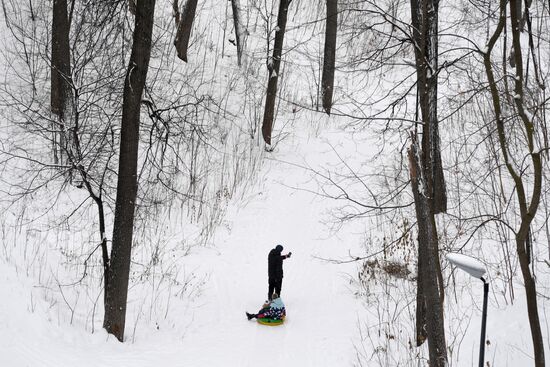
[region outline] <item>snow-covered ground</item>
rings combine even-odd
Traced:
[[[321,141],[306,135],[290,137],[274,154],[268,154],[257,183],[243,193],[244,203],[235,202],[229,209],[227,217],[214,238],[215,246],[196,248],[189,257],[182,258],[182,263],[194,263],[196,272],[208,275],[201,294],[188,310],[170,309],[174,313],[181,312],[181,318],[189,321],[184,328],[138,332],[133,341],[122,344],[100,330],[92,334],[77,327],[59,323],[45,299],[29,299],[36,281],[18,273],[8,263],[0,266],[0,292],[3,300],[0,304],[0,366],[7,366],[212,366],[338,366],[351,365],[355,358],[355,345],[358,335],[358,315],[361,309],[349,280],[356,270],[356,264],[334,265],[320,259],[342,257],[353,244],[329,234],[322,220],[326,215],[327,204],[306,191],[294,189],[301,186],[307,187],[308,173],[292,163],[304,164],[306,151],[315,156],[327,148]],[[266,327],[246,319],[244,311],[255,312],[265,300],[267,291],[267,252],[277,244],[281,244],[294,255],[284,263],[285,274],[282,297],[287,307],[288,318],[282,327]],[[127,326],[126,336],[131,335],[133,326],[131,321]]]
[[[319,134],[310,133],[313,129],[297,127],[284,139],[273,153],[266,153],[255,183],[238,192],[230,202],[226,215],[209,245],[192,247],[188,255],[175,260],[177,271],[190,272],[201,281],[187,302],[176,301],[176,292],[168,292],[174,301],[156,324],[153,319],[139,320],[147,312],[144,299],[151,296],[138,287],[130,292],[125,343],[120,343],[101,329],[102,305],[97,303],[93,334],[77,310],[74,324],[70,323],[70,301],[64,306],[61,293],[50,299],[52,292],[41,292],[42,284],[30,269],[4,262],[0,263],[0,366],[164,366],[343,366],[418,365],[409,356],[426,353],[425,346],[417,350],[409,344],[414,342],[414,282],[376,273],[362,289],[356,282],[359,263],[333,264],[322,259],[349,259],[349,254],[364,255],[373,251],[361,247],[367,236],[378,237],[383,231],[367,219],[356,221],[333,235],[327,228],[328,212],[336,203],[311,193],[317,186],[310,170],[304,168],[336,167],[337,159],[331,146],[354,155],[361,146],[369,152],[368,144],[354,145],[344,132],[331,128],[321,129]],[[505,302],[496,272],[488,274],[491,284],[486,355],[491,366],[522,366],[531,364],[531,342],[521,284],[516,282],[514,303]],[[477,363],[482,293],[481,282],[455,271],[455,280],[449,279],[446,302],[446,326],[451,365],[468,366]],[[246,319],[244,311],[255,312],[267,297],[267,253],[279,243],[294,254],[284,264],[285,274],[282,297],[287,306],[288,318],[283,326],[267,327]],[[540,302],[543,331],[548,336],[547,301],[542,296]],[[445,261],[445,275],[450,276],[450,269]]]
[[[315,195],[319,188],[311,170],[330,170],[335,179],[345,170],[332,147],[350,164],[362,172],[369,189],[384,193],[379,177],[365,175],[379,168],[404,169],[392,156],[378,156],[377,167],[370,158],[374,151],[387,144],[387,152],[398,146],[403,156],[407,145],[396,136],[381,138],[375,132],[358,129],[353,135],[342,130],[333,116],[330,123],[316,121],[326,116],[305,110],[282,103],[275,126],[279,141],[273,153],[263,153],[261,165],[234,160],[246,172],[259,167],[252,182],[243,182],[229,202],[221,223],[207,242],[199,246],[188,243],[199,225],[188,225],[184,206],[171,215],[139,219],[141,224],[157,226],[161,243],[150,243],[158,238],[137,227],[136,246],[130,290],[125,344],[103,332],[100,271],[93,269],[83,283],[75,288],[59,286],[79,280],[83,261],[94,246],[96,228],[85,224],[94,220],[93,209],[86,210],[72,227],[60,229],[58,215],[74,210],[76,189],[60,200],[74,201],[51,216],[51,225],[25,230],[26,213],[4,211],[0,252],[0,367],[83,366],[230,366],[294,367],[317,366],[426,366],[426,346],[414,347],[415,275],[403,280],[374,269],[361,285],[357,280],[363,262],[335,264],[323,259],[351,259],[349,255],[362,256],[380,252],[385,240],[402,234],[400,214],[364,217],[347,224],[337,233],[329,232],[330,210],[343,203]],[[491,282],[486,355],[488,366],[533,366],[531,339],[520,275],[513,280],[515,294],[512,304],[506,267],[499,263],[503,251],[512,253],[509,269],[519,269],[513,255],[513,245],[498,243],[489,231],[463,250],[488,264],[488,278]],[[481,282],[451,268],[442,255],[446,285],[445,318],[450,365],[462,367],[477,365],[482,294]],[[282,297],[287,307],[288,320],[280,327],[266,327],[246,319],[245,311],[256,312],[267,296],[267,253],[279,243],[294,254],[284,263],[285,275]],[[287,86],[281,89],[281,97],[309,106],[312,91],[303,88],[311,69],[301,58],[289,53],[287,62],[303,73],[288,74]],[[541,323],[546,343],[546,358],[550,357],[549,293],[547,265],[541,261],[534,264],[537,269]],[[265,75],[259,75],[250,88],[256,94],[247,102],[250,109],[260,112]],[[416,233],[395,256],[414,270]],[[170,257],[166,267],[149,267],[156,245],[162,250],[160,263]],[[339,80],[340,85],[349,85],[350,95],[362,87],[355,77]],[[227,73],[234,61],[218,56],[219,69]],[[250,35],[250,44],[264,42],[261,28]],[[300,27],[289,33],[288,44],[299,43]],[[202,23],[227,22],[227,15],[218,18],[202,17]],[[450,241],[455,248],[461,245],[468,232]],[[171,20],[171,6],[166,2],[163,19]],[[256,50],[256,61],[263,69],[263,54]],[[447,217],[441,215],[439,232],[443,234]],[[345,189],[367,191],[357,182]],[[545,238],[535,238],[538,248],[544,247]],[[212,3],[208,12],[224,12]],[[176,283],[189,278],[189,287]],[[49,214],[37,213],[46,222]],[[256,115],[251,113],[250,122],[256,122]],[[253,157],[262,155],[253,149]],[[225,86],[217,91],[223,96]],[[295,11],[297,19],[303,12]]]

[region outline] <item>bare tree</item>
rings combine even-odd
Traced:
[[[483,60],[491,94],[499,145],[506,168],[514,183],[517,202],[520,212],[519,228],[515,232],[516,249],[523,278],[526,295],[528,315],[534,351],[535,367],[545,367],[544,346],[537,303],[537,292],[535,279],[530,269],[531,225],[538,211],[542,190],[542,160],[541,156],[544,150],[537,147],[536,138],[536,130],[539,125],[535,123],[536,112],[528,111],[530,105],[538,109],[536,100],[532,100],[526,92],[527,82],[523,65],[524,59],[521,43],[522,16],[521,11],[521,2],[514,0],[510,0],[510,26],[512,33],[512,51],[511,60],[515,73],[513,80],[513,92],[507,83],[504,87],[507,97],[502,98],[499,85],[500,81],[496,79],[492,57],[492,52],[503,31],[506,27],[506,0],[501,0],[499,6],[499,18],[497,26],[488,43],[487,48],[483,55]],[[503,110],[508,108],[515,109],[515,114],[512,120],[521,123],[523,140],[514,139],[520,156],[530,160],[529,168],[532,179],[528,180],[525,176],[526,167],[516,167],[514,155],[515,150],[511,146],[511,136],[514,129],[508,126]],[[532,195],[529,199],[529,190]]]
[[[271,144],[274,115],[275,105],[277,90],[284,38],[286,27],[288,10],[291,0],[280,0],[279,8],[278,12],[273,53],[272,57],[268,57],[267,63],[268,73],[268,82],[266,99],[262,127],[262,135],[265,143],[269,145]]]
[[[110,333],[116,336],[119,341],[124,341],[124,332],[133,232],[135,203],[137,194],[137,165],[139,138],[140,114],[141,100],[145,84],[151,52],[152,34],[154,15],[155,0],[139,0],[136,7],[135,23],[132,50],[125,81],[124,89],[117,192],[113,233],[113,242],[109,267],[109,275],[105,282],[105,307],[104,328]]]
[[[322,82],[322,92],[323,108],[329,116],[333,102],[335,63],[338,17],[338,0],[326,0],[327,8],[327,13],[325,35]]]
[[[178,0],[173,0],[173,8],[176,26],[176,36],[174,42],[178,57],[187,63],[187,54],[190,37],[196,11],[197,4],[197,0],[186,0],[182,11],[180,14]]]
[[[1,104],[9,109],[13,119],[13,134],[12,149],[2,149],[2,154],[23,161],[23,166],[28,166],[26,174],[21,177],[25,190],[13,190],[12,195],[14,202],[63,177],[58,193],[85,189],[89,196],[74,208],[73,215],[90,197],[97,208],[97,218],[101,243],[90,251],[90,256],[101,246],[105,267],[108,263],[106,228],[106,210],[111,202],[112,162],[115,153],[114,118],[119,113],[121,104],[114,97],[123,69],[118,66],[124,58],[126,43],[120,32],[124,22],[117,6],[89,3],[85,4],[72,2],[69,13],[66,1],[55,1],[54,6],[54,23],[41,22],[46,7],[40,6],[45,3],[29,3],[28,13],[33,21],[29,24],[26,16],[21,16],[25,9],[13,3],[4,3],[5,18],[15,42],[14,50],[24,49],[24,53],[14,52],[18,57],[11,59],[10,67],[13,71],[24,69],[34,72],[27,75],[11,72],[2,90]],[[55,153],[51,164],[51,156],[38,153],[29,154],[27,138],[35,144],[52,146]],[[40,48],[26,45],[45,44],[49,38],[41,29],[52,31],[51,57]],[[41,77],[48,66],[51,72],[49,80]],[[21,89],[9,88],[11,82],[16,83]],[[69,39],[69,23],[73,24],[71,33],[73,38]],[[70,19],[76,7],[79,16]],[[36,171],[42,172],[39,179],[34,177]],[[43,103],[49,97],[50,105]]]

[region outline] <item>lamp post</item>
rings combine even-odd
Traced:
[[[486,271],[484,264],[476,259],[466,255],[455,253],[450,253],[446,255],[447,260],[457,267],[466,272],[473,277],[482,280],[484,284],[484,293],[482,317],[481,334],[480,344],[479,367],[483,367],[484,360],[486,327],[488,294],[489,290],[489,284],[483,277]]]

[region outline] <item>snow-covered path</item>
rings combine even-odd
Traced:
[[[327,257],[346,254],[345,247],[335,238],[322,239],[327,230],[320,220],[326,205],[307,192],[292,189],[304,184],[304,170],[280,161],[270,160],[263,169],[263,182],[248,193],[250,201],[228,217],[233,218],[227,235],[219,246],[220,253],[211,262],[211,280],[206,291],[208,303],[196,311],[196,320],[185,343],[184,365],[207,366],[348,366],[354,357],[353,340],[357,333],[356,301],[353,297],[343,267],[320,261],[314,256]],[[266,327],[245,319],[244,311],[255,312],[267,296],[267,254],[277,243],[285,246],[283,253],[293,251],[292,257],[284,262],[285,277],[283,282],[282,297],[287,307],[288,319],[281,327]],[[292,151],[287,154],[276,154],[281,161],[296,161]]]
[[[317,258],[344,258],[348,252],[348,244],[336,237],[327,236],[327,229],[322,222],[328,204],[308,192],[294,189],[306,185],[310,174],[292,163],[320,163],[327,146],[318,139],[305,136],[290,136],[276,151],[267,155],[256,182],[241,196],[245,199],[234,198],[223,225],[217,230],[212,247],[195,248],[191,255],[181,258],[181,265],[208,276],[201,293],[187,310],[170,309],[170,319],[186,320],[178,326],[152,331],[152,327],[140,325],[133,339],[122,345],[99,329],[93,334],[80,328],[81,324],[69,325],[59,323],[45,300],[28,300],[35,281],[17,275],[9,267],[0,269],[0,293],[4,295],[0,315],[0,366],[95,366],[210,366],[283,366],[288,367],[351,366],[355,359],[354,342],[358,336],[357,322],[360,302],[354,298],[348,277],[355,271],[355,264],[333,265]],[[246,319],[245,311],[256,312],[267,295],[267,253],[279,243],[294,254],[284,264],[285,275],[282,292],[288,315],[286,324],[276,327],[263,326]],[[133,335],[134,319],[127,322],[126,336]],[[31,313],[26,305],[36,307]],[[301,157],[302,152],[308,152],[308,157]]]

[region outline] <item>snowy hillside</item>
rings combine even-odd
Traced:
[[[309,174],[292,163],[303,164],[305,151],[318,161],[326,147],[321,139],[305,135],[290,137],[283,145],[285,152],[267,157],[258,182],[242,193],[242,200],[235,200],[221,226],[216,233],[213,247],[195,248],[177,266],[206,277],[201,292],[187,308],[171,307],[169,316],[159,321],[158,331],[151,325],[134,325],[130,343],[123,345],[100,329],[93,334],[74,325],[60,324],[47,302],[36,295],[35,282],[5,263],[2,267],[1,291],[4,296],[0,315],[3,331],[0,343],[6,350],[0,354],[2,366],[67,366],[77,364],[83,366],[152,366],[257,366],[326,366],[349,365],[355,360],[354,344],[359,342],[357,325],[362,311],[350,281],[356,270],[355,263],[337,267],[319,259],[341,257],[356,242],[352,238],[329,236],[322,222],[327,205],[307,192],[295,190],[291,187],[308,187]],[[288,310],[288,319],[282,327],[266,327],[245,319],[245,311],[255,312],[267,296],[267,252],[279,242],[294,254],[286,262],[282,295]],[[145,295],[133,294],[134,304]]]
[[[348,260],[348,254],[360,255],[366,223],[356,223],[332,235],[329,230],[329,211],[338,206],[307,191],[317,186],[311,172],[305,169],[306,164],[313,168],[334,166],[339,161],[328,143],[350,148],[347,154],[357,152],[353,142],[345,140],[345,133],[326,127],[319,136],[298,129],[282,143],[279,150],[265,157],[257,182],[243,190],[230,204],[222,225],[216,230],[212,246],[191,248],[189,255],[176,262],[175,267],[181,272],[188,272],[201,281],[200,288],[184,304],[174,293],[170,299],[160,301],[167,312],[151,322],[139,320],[155,308],[144,302],[150,295],[131,292],[129,343],[122,344],[99,328],[93,334],[79,326],[80,322],[70,325],[65,316],[60,318],[58,301],[44,299],[36,278],[27,276],[23,269],[3,263],[0,288],[4,298],[0,308],[0,324],[5,331],[1,335],[0,363],[4,366],[148,366],[155,365],[178,366],[337,366],[352,365],[375,366],[407,363],[414,327],[413,282],[373,272],[370,283],[357,288],[358,264],[353,262],[337,265],[324,260]],[[447,297],[449,334],[454,340],[453,366],[469,366],[477,360],[482,286],[459,273],[455,285],[457,289],[449,289]],[[530,357],[524,351],[529,350],[529,330],[526,324],[524,305],[517,301],[514,306],[501,304],[493,289],[489,309],[487,354],[491,365],[508,366],[525,365]],[[245,311],[255,312],[267,296],[267,252],[279,242],[294,255],[284,263],[285,274],[282,295],[288,311],[288,319],[282,327],[268,327],[246,320]],[[374,224],[370,234],[379,233]]]
[[[0,367],[103,367],[126,366],[254,367],[429,366],[429,342],[417,347],[417,303],[420,226],[412,182],[412,161],[421,155],[407,154],[426,126],[420,106],[414,36],[409,1],[340,0],[334,98],[330,117],[323,112],[322,86],[325,2],[291,1],[278,84],[272,145],[262,140],[262,119],[276,31],[279,0],[199,1],[186,63],[177,57],[174,42],[176,31],[173,1],[156,1],[149,69],[141,104],[136,206],[123,343],[104,329],[105,255],[112,248],[119,162],[124,81],[132,47],[133,1],[105,2],[74,1],[71,10],[71,79],[76,125],[66,128],[52,112],[50,97],[52,1],[3,1],[0,67]],[[526,65],[524,91],[520,94],[512,44],[512,27],[506,22],[487,63],[487,40],[502,19],[509,21],[512,16],[499,10],[495,2],[462,1],[439,4],[439,61],[423,67],[438,78],[436,101],[440,137],[434,143],[440,151],[448,201],[445,211],[433,215],[442,276],[444,334],[449,367],[466,367],[478,364],[483,294],[483,283],[451,265],[444,255],[457,252],[477,258],[485,267],[489,288],[485,367],[535,366],[526,292],[515,239],[519,232],[527,234],[528,266],[536,285],[536,298],[546,361],[550,355],[550,207],[546,80],[550,79],[548,36],[550,14],[544,2],[524,4],[525,29],[521,39]],[[268,297],[267,255],[278,243],[293,256],[285,260],[282,296],[288,314],[284,324],[272,328],[247,319],[244,312],[256,312]],[[233,10],[235,3],[242,11],[244,53],[238,66]],[[535,213],[519,214],[540,189],[541,196]],[[424,175],[432,169],[420,173],[420,197],[428,198]],[[487,64],[493,67],[496,88],[487,81]],[[525,186],[525,202],[517,201],[519,182]],[[501,98],[500,118],[495,117],[494,96]],[[541,176],[536,176],[537,159],[541,159]],[[509,167],[517,168],[518,176],[509,175]],[[520,225],[533,215],[527,230]],[[514,103],[523,100],[525,112]]]

